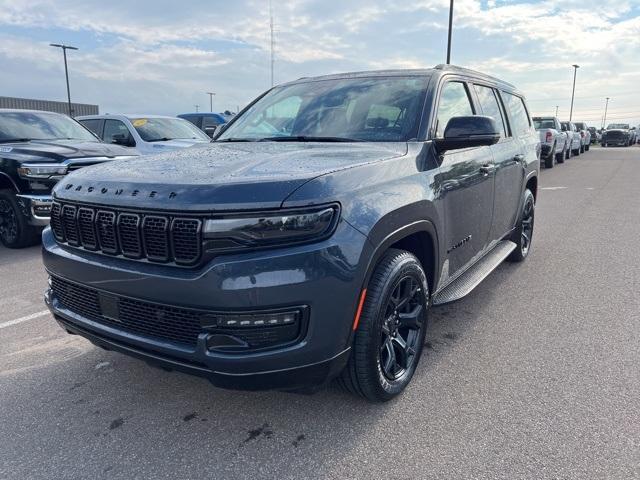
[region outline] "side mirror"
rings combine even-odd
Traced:
[[[123,146],[128,146],[126,147],[133,146],[132,142],[129,136],[124,134],[114,134],[112,137],[112,143]]]
[[[447,124],[444,133],[444,137],[435,140],[435,145],[441,153],[450,150],[495,145],[500,139],[500,133],[493,118],[486,116],[462,116],[451,118]]]

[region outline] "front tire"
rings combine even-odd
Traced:
[[[29,225],[17,202],[15,194],[10,190],[0,190],[0,241],[5,247],[15,249],[22,248],[36,244],[39,240],[40,236],[40,229]]]
[[[556,155],[556,159],[557,163],[564,163],[564,161],[566,157],[566,150],[567,149],[563,148],[562,152]]]
[[[429,292],[426,276],[420,263],[414,255],[406,251],[391,249],[384,256],[377,265],[369,283],[358,327],[355,333],[351,355],[347,365],[338,380],[339,384],[352,393],[359,395],[372,402],[381,402],[388,401],[399,395],[409,383],[414,373],[422,353],[428,318]]]
[[[530,252],[533,233],[535,214],[535,199],[532,192],[526,188],[524,195],[524,199],[522,211],[518,224],[512,235],[511,239],[517,246],[507,259],[509,262],[520,262],[524,261]]]

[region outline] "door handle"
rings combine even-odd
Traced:
[[[484,176],[488,176],[490,174],[494,171],[495,167],[493,164],[485,164],[480,167],[480,171]]]
[[[518,154],[514,156],[514,160],[515,162],[524,164],[525,160],[525,155],[521,154]]]

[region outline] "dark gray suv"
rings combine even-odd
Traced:
[[[422,353],[430,306],[448,303],[467,294],[504,259],[523,261],[531,248],[540,148],[523,96],[512,85],[473,71],[447,65],[428,70],[367,72],[302,79],[268,90],[223,128],[214,144],[156,156],[115,162],[77,171],[56,187],[50,228],[43,233],[43,256],[51,281],[45,299],[57,321],[70,333],[82,335],[103,348],[122,352],[162,367],[204,376],[216,385],[230,388],[299,390],[322,385],[335,378],[343,387],[372,401],[387,401],[408,385]]]

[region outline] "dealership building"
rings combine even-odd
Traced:
[[[66,114],[68,113],[68,103],[56,101],[31,99],[12,97],[6,97],[0,96],[0,108],[40,110]],[[98,105],[75,103],[71,103],[72,116],[89,115],[94,115],[99,114],[99,109]]]

